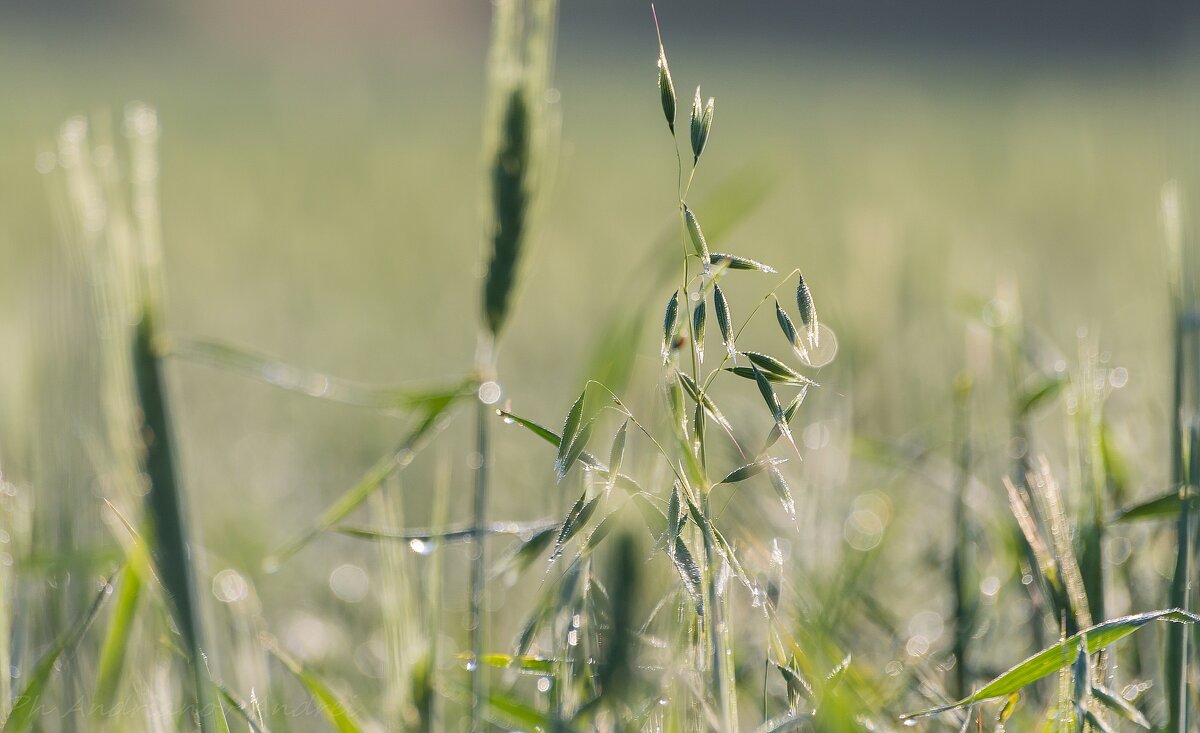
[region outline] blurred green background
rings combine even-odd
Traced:
[[[1167,180],[1196,180],[1197,80],[1192,12],[1181,3],[1045,8],[1020,2],[1004,12],[928,1],[903,10],[880,3],[691,3],[663,1],[657,7],[681,98],[698,83],[717,100],[714,130],[692,194],[699,214],[733,196],[754,205],[713,247],[803,271],[841,349],[800,418],[812,456],[794,470],[808,530],[792,541],[794,555],[822,558],[843,542],[847,508],[864,491],[885,493],[898,537],[873,586],[903,617],[940,604],[940,579],[887,572],[887,562],[941,563],[940,536],[903,528],[943,521],[952,507],[933,466],[934,481],[851,459],[856,437],[952,459],[952,379],[965,368],[970,315],[999,292],[1019,292],[1025,318],[1072,364],[1081,328],[1129,379],[1111,398],[1118,439],[1136,460],[1135,495],[1166,486],[1169,380],[1166,271],[1158,219],[1159,191]],[[84,461],[76,449],[43,447],[49,435],[71,440],[78,397],[52,386],[89,362],[71,360],[70,258],[63,244],[60,181],[48,174],[60,123],[78,113],[113,121],[129,99],[154,104],[162,126],[160,181],[171,333],[230,341],[340,376],[382,383],[437,382],[471,364],[483,241],[481,143],[488,3],[225,4],[169,8],[132,3],[2,7],[0,19],[0,374],[4,457],[10,477],[35,476],[38,463]],[[500,366],[504,396],[520,412],[555,426],[581,387],[600,332],[619,314],[646,307],[637,368],[643,393],[657,372],[657,322],[671,288],[652,274],[674,255],[674,162],[655,91],[655,39],[647,5],[564,2],[555,86],[561,138]],[[212,573],[229,566],[252,578],[266,615],[281,629],[313,619],[344,619],[372,613],[329,594],[330,571],[373,551],[347,538],[325,537],[274,576],[259,572],[261,557],[297,531],[397,440],[402,428],[390,418],[277,391],[239,376],[176,361],[171,368],[185,479]],[[500,432],[495,518],[542,519],[570,502],[553,485],[550,454],[526,434]],[[33,486],[46,548],[90,552],[109,543],[84,472],[66,470],[60,484]],[[1004,512],[1005,423],[983,419],[979,436],[994,470],[980,470],[980,502]],[[413,526],[428,522],[431,457],[401,481]],[[469,475],[463,450],[433,447],[452,462],[452,514],[466,518]],[[745,312],[773,280],[730,285],[735,310]],[[330,622],[328,650],[364,643]],[[507,639],[521,609],[501,610],[495,633]],[[765,321],[747,339],[774,344],[773,324]],[[1064,431],[1054,415],[1046,418],[1050,446]],[[461,423],[442,442],[453,447],[470,434]]]

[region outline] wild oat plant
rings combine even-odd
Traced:
[[[838,347],[799,268],[784,274],[704,233],[707,202],[688,199],[715,130],[715,101],[695,89],[686,126],[660,31],[657,60],[659,99],[674,152],[679,266],[659,295],[666,301],[649,399],[629,373],[641,329],[616,325],[600,341],[609,357],[626,365],[585,383],[556,432],[505,402],[497,357],[535,225],[557,126],[547,107],[556,13],[552,0],[495,2],[487,128],[485,262],[475,363],[442,386],[415,389],[368,385],[300,368],[227,343],[173,337],[166,328],[157,197],[157,116],[143,104],[127,109],[123,141],[79,118],[64,125],[56,154],[75,285],[89,293],[78,338],[96,353],[74,418],[86,434],[86,449],[66,458],[49,435],[38,436],[28,479],[0,485],[0,714],[4,731],[332,730],[775,731],[999,730],[1100,731],[1140,728],[1182,732],[1194,729],[1195,649],[1190,633],[1200,441],[1195,279],[1175,187],[1163,193],[1175,351],[1170,488],[1147,501],[1130,502],[1127,473],[1104,408],[1112,377],[1092,340],[1082,338],[1075,371],[1050,366],[1010,293],[976,311],[1008,378],[999,403],[1016,452],[990,451],[976,433],[989,387],[968,369],[957,385],[948,495],[953,496],[953,544],[944,565],[951,631],[945,650],[916,633],[905,643],[889,599],[876,597],[869,583],[883,526],[859,554],[798,556],[818,511],[810,483],[795,491],[804,455],[794,427]],[[177,464],[167,367],[171,358],[229,370],[318,398],[401,414],[410,422],[405,436],[293,539],[263,557],[263,573],[277,571],[308,546],[336,534],[369,542],[378,551],[384,666],[380,691],[363,691],[308,663],[272,633],[251,583],[231,569],[211,574],[189,518],[190,496]],[[75,506],[54,507],[48,488],[82,473],[95,482],[83,494],[98,501],[107,543],[118,548],[96,582],[25,591],[20,572],[35,565],[34,537],[72,538]],[[469,524],[449,524],[452,478],[444,459],[435,471],[432,526],[405,527],[404,501],[388,489],[466,404],[474,406]],[[493,433],[504,423],[547,443],[542,472],[552,493],[567,496],[562,514],[528,522],[492,518]],[[1128,524],[1166,519],[1176,524],[1174,575],[1168,594],[1155,594],[1132,572],[1106,564],[1106,536]],[[469,547],[465,641],[447,621],[445,549],[459,543]],[[490,611],[489,591],[522,575],[536,588],[517,629],[500,628]],[[1033,414],[1065,401],[1067,486],[1060,486]],[[1112,644],[1155,621],[1170,621],[1165,649],[1145,641],[1122,657]],[[972,495],[979,484],[1001,488],[1009,513],[986,514]],[[896,460],[920,472],[920,460],[864,445],[865,460]],[[768,278],[764,296],[742,307],[728,295]],[[1012,588],[979,580],[984,564],[1008,568]],[[36,521],[39,501],[70,522],[49,529]],[[1140,613],[1113,618],[1109,610],[1118,596]],[[372,524],[351,524],[355,510],[370,505]],[[980,597],[1000,594],[1004,608],[987,609]],[[1162,698],[1146,691],[1161,668]],[[95,567],[83,563],[75,576],[95,579]],[[1001,673],[1026,648],[1041,650]],[[210,583],[222,606],[205,603]],[[288,707],[300,690],[308,706]]]

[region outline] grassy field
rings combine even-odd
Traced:
[[[0,646],[14,673],[0,692],[0,719],[64,638],[31,727],[12,730],[189,730],[188,628],[181,627],[158,537],[135,542],[145,488],[113,479],[143,455],[111,429],[110,379],[127,375],[92,296],[94,272],[61,146],[63,120],[89,114],[94,154],[130,160],[122,116],[130,99],[153,104],[161,130],[155,179],[162,227],[166,382],[181,490],[191,511],[190,557],[209,675],[263,715],[227,713],[231,730],[465,730],[475,666],[487,670],[486,715],[504,729],[753,730],[902,730],[898,715],[963,697],[1067,631],[1133,613],[1176,607],[1178,502],[1152,521],[1108,523],[1122,509],[1184,483],[1195,364],[1186,350],[1182,397],[1173,397],[1173,318],[1192,302],[1192,278],[1175,291],[1160,211],[1164,183],[1179,177],[1186,211],[1194,129],[1179,95],[1195,77],[1169,66],[908,57],[707,44],[663,28],[679,100],[682,151],[694,84],[716,98],[715,123],[687,201],[704,223],[710,246],[772,264],[779,274],[728,272],[720,278],[738,322],[793,268],[801,268],[838,354],[828,366],[800,370],[817,381],[790,424],[798,447],[774,446],[798,510],[793,523],[764,475],[714,490],[696,510],[728,539],[757,594],[745,587],[695,515],[684,533],[712,595],[693,605],[658,537],[604,472],[575,470],[556,483],[553,447],[482,408],[490,438],[490,521],[561,523],[583,491],[605,496],[591,522],[547,570],[548,547],[521,573],[500,566],[531,532],[488,540],[484,651],[509,655],[532,612],[549,607],[523,674],[470,660],[470,545],[387,541],[325,531],[276,569],[264,564],[409,434],[411,416],[310,398],[181,354],[191,339],[214,341],[372,385],[444,385],[480,368],[478,325],[491,212],[485,48],[310,57],[182,49],[148,65],[144,48],[52,54],[25,38],[1,44],[0,189],[0,463],[14,493],[3,497]],[[603,377],[669,449],[673,421],[663,401],[662,309],[678,286],[681,249],[675,160],[654,81],[655,41],[562,43],[545,116],[561,133],[547,152],[513,306],[495,364],[503,407],[557,431],[587,379]],[[1161,727],[1170,724],[1169,692],[1195,651],[1156,626],[1025,691],[1009,728],[1035,731],[1051,710],[1061,730],[1135,729],[1137,716],[1100,700],[1109,687]],[[478,460],[475,401],[470,400],[400,474],[339,524],[397,529],[470,526]],[[712,394],[740,442],[757,446],[775,422],[752,380],[718,379]],[[624,467],[670,523],[673,467],[631,423]],[[798,366],[768,305],[737,339],[740,348],[769,352]],[[1049,580],[1012,513],[1006,475],[1029,506],[1055,569]],[[619,421],[606,411],[587,450],[606,463]],[[124,568],[81,639],[70,639],[104,579]],[[1044,454],[1065,506],[1022,474]],[[740,462],[710,421],[714,475]],[[958,730],[975,721],[957,712],[917,721],[918,730]],[[147,589],[132,601],[128,639],[118,635],[132,567]],[[619,525],[590,555],[587,537],[611,510]],[[116,715],[96,714],[97,679],[111,680]],[[706,367],[725,352],[709,311]],[[799,325],[791,280],[778,295]],[[1086,607],[1069,571],[1078,553]],[[1001,706],[988,703],[980,715],[990,730]],[[1077,691],[1086,668],[1102,692]],[[115,673],[106,643],[125,654]]]

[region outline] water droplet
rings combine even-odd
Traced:
[[[540,692],[544,693],[548,692],[551,686],[551,680],[547,677],[540,677],[537,682],[537,688]]]
[[[249,587],[247,582],[242,575],[235,570],[226,567],[214,576],[212,583],[212,592],[217,599],[224,603],[232,603],[242,600],[248,595]]]
[[[421,555],[429,555],[433,549],[433,543],[420,539],[412,539],[409,543],[410,549],[414,552]]]
[[[351,564],[342,564],[333,570],[330,575],[329,582],[330,588],[337,597],[348,603],[358,603],[366,597],[369,590],[370,582],[366,573],[361,567]]]
[[[577,646],[579,639],[579,634],[577,630],[573,629],[567,633],[567,641],[570,646]]]
[[[981,581],[980,585],[980,589],[983,594],[990,597],[996,595],[1000,589],[1001,583],[1000,579],[995,576],[988,576]]]
[[[1115,389],[1119,389],[1123,387],[1128,383],[1129,375],[1128,370],[1124,367],[1117,367],[1109,372],[1108,380],[1110,385]]]
[[[464,666],[467,671],[475,671],[478,667],[476,660],[472,657],[465,660]]]
[[[482,383],[478,389],[478,398],[485,404],[494,404],[500,400],[502,390],[500,386],[497,382],[489,380]]]

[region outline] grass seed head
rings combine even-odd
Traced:
[[[813,348],[817,348],[819,344],[819,331],[818,322],[812,295],[802,274],[798,274],[798,283],[796,295],[797,303],[801,319],[807,330],[810,343]]]

